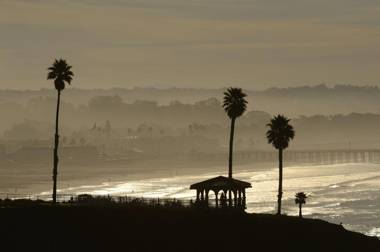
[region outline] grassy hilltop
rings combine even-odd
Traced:
[[[260,214],[247,214],[239,212],[231,212],[211,210],[201,210],[179,207],[170,207],[86,206],[61,206],[55,207],[39,205],[26,207],[6,207],[0,209],[1,237],[1,251],[244,251],[380,251],[380,241],[376,238],[345,230],[342,226],[315,219],[300,219],[296,217],[279,216]]]

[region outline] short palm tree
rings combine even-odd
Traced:
[[[305,193],[303,192],[298,192],[295,196],[295,204],[298,204],[299,206],[299,217],[302,218],[302,205],[307,203],[306,202],[307,197]]]
[[[283,150],[287,148],[289,144],[290,140],[294,138],[295,134],[293,127],[289,123],[290,119],[289,119],[282,115],[277,115],[271,119],[270,123],[266,125],[270,128],[269,129],[266,134],[267,139],[269,143],[273,145],[279,152],[279,176],[278,199],[278,205],[277,214],[281,216],[281,207],[282,193],[283,165]]]
[[[61,93],[65,88],[65,83],[71,84],[72,79],[74,75],[71,70],[72,66],[68,65],[66,61],[62,59],[56,59],[51,67],[48,68],[48,72],[47,79],[50,80],[50,79],[54,80],[55,89],[56,89],[58,93],[56,113],[55,138],[54,148],[53,179],[53,204],[57,203],[56,202],[57,180],[58,160],[58,154],[59,136],[58,132],[60,104],[60,99]]]
[[[248,103],[245,99],[246,95],[240,88],[233,88],[231,87],[224,92],[223,108],[231,120],[230,134],[229,149],[229,167],[228,174],[229,178],[232,178],[232,165],[233,145],[234,133],[235,123],[236,119],[242,115],[245,111]]]

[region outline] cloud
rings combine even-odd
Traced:
[[[102,0],[57,0],[53,1],[47,0],[2,0],[0,3],[15,3],[61,6],[69,8],[73,6],[89,6],[107,8],[111,7],[124,8],[138,8],[148,10],[158,10],[170,15],[185,17],[212,19],[244,19],[248,20],[299,19],[333,19],[348,18],[358,16],[362,17],[373,9],[378,9],[380,4],[376,1],[370,0],[363,0],[359,1],[355,0],[289,0],[285,1],[273,0],[110,0],[106,1]]]
[[[372,0],[289,0],[285,1],[265,0],[133,0],[112,0],[108,1],[72,0],[0,0],[0,28],[2,35],[0,42],[0,83],[9,83],[13,86],[41,87],[41,73],[54,57],[64,57],[69,59],[79,72],[76,78],[86,87],[132,83],[140,85],[158,82],[176,85],[223,86],[227,83],[237,82],[246,85],[252,82],[289,85],[296,81],[300,84],[324,81],[346,81],[374,83],[380,76],[371,65],[379,58],[380,46],[380,3]]]

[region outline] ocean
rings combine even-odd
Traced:
[[[308,195],[307,201],[303,208],[303,214],[305,218],[319,218],[331,222],[343,225],[346,229],[363,233],[368,235],[380,237],[380,164],[354,163],[350,164],[338,164],[284,167],[283,192],[283,213],[289,215],[298,215],[298,207],[294,201],[295,194],[302,191]],[[106,182],[96,185],[86,185],[61,189],[60,193],[76,194],[85,193],[104,195],[121,195],[149,197],[157,197],[185,199],[195,198],[195,192],[188,189],[190,184],[221,175],[225,175],[225,167],[220,167],[221,173],[207,173],[188,176],[176,176],[132,181]],[[246,200],[247,204],[247,212],[256,213],[275,213],[277,196],[278,178],[278,168],[256,169],[254,164],[237,167],[239,172],[234,173],[234,178],[250,182],[253,186],[247,190]],[[44,192],[40,195],[45,195],[51,192]]]

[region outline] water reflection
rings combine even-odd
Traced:
[[[283,201],[284,213],[291,215],[298,215],[298,210],[294,203],[294,196],[296,192],[303,191],[309,195],[307,203],[304,207],[304,216],[320,218],[337,223],[343,223],[346,228],[372,235],[380,235],[380,164],[356,164],[346,164],[285,167],[284,172],[284,190]],[[208,173],[195,176],[180,176],[123,182],[109,182],[96,185],[89,185],[62,189],[61,193],[77,194],[81,193],[121,195],[152,197],[194,198],[194,192],[189,190],[190,184],[219,175],[215,173]],[[247,212],[275,212],[278,178],[278,173],[276,168],[257,171],[250,171],[251,167],[240,167],[234,177],[251,183],[253,187],[247,191]],[[222,166],[221,171],[226,170]],[[49,194],[49,191],[42,194]]]

